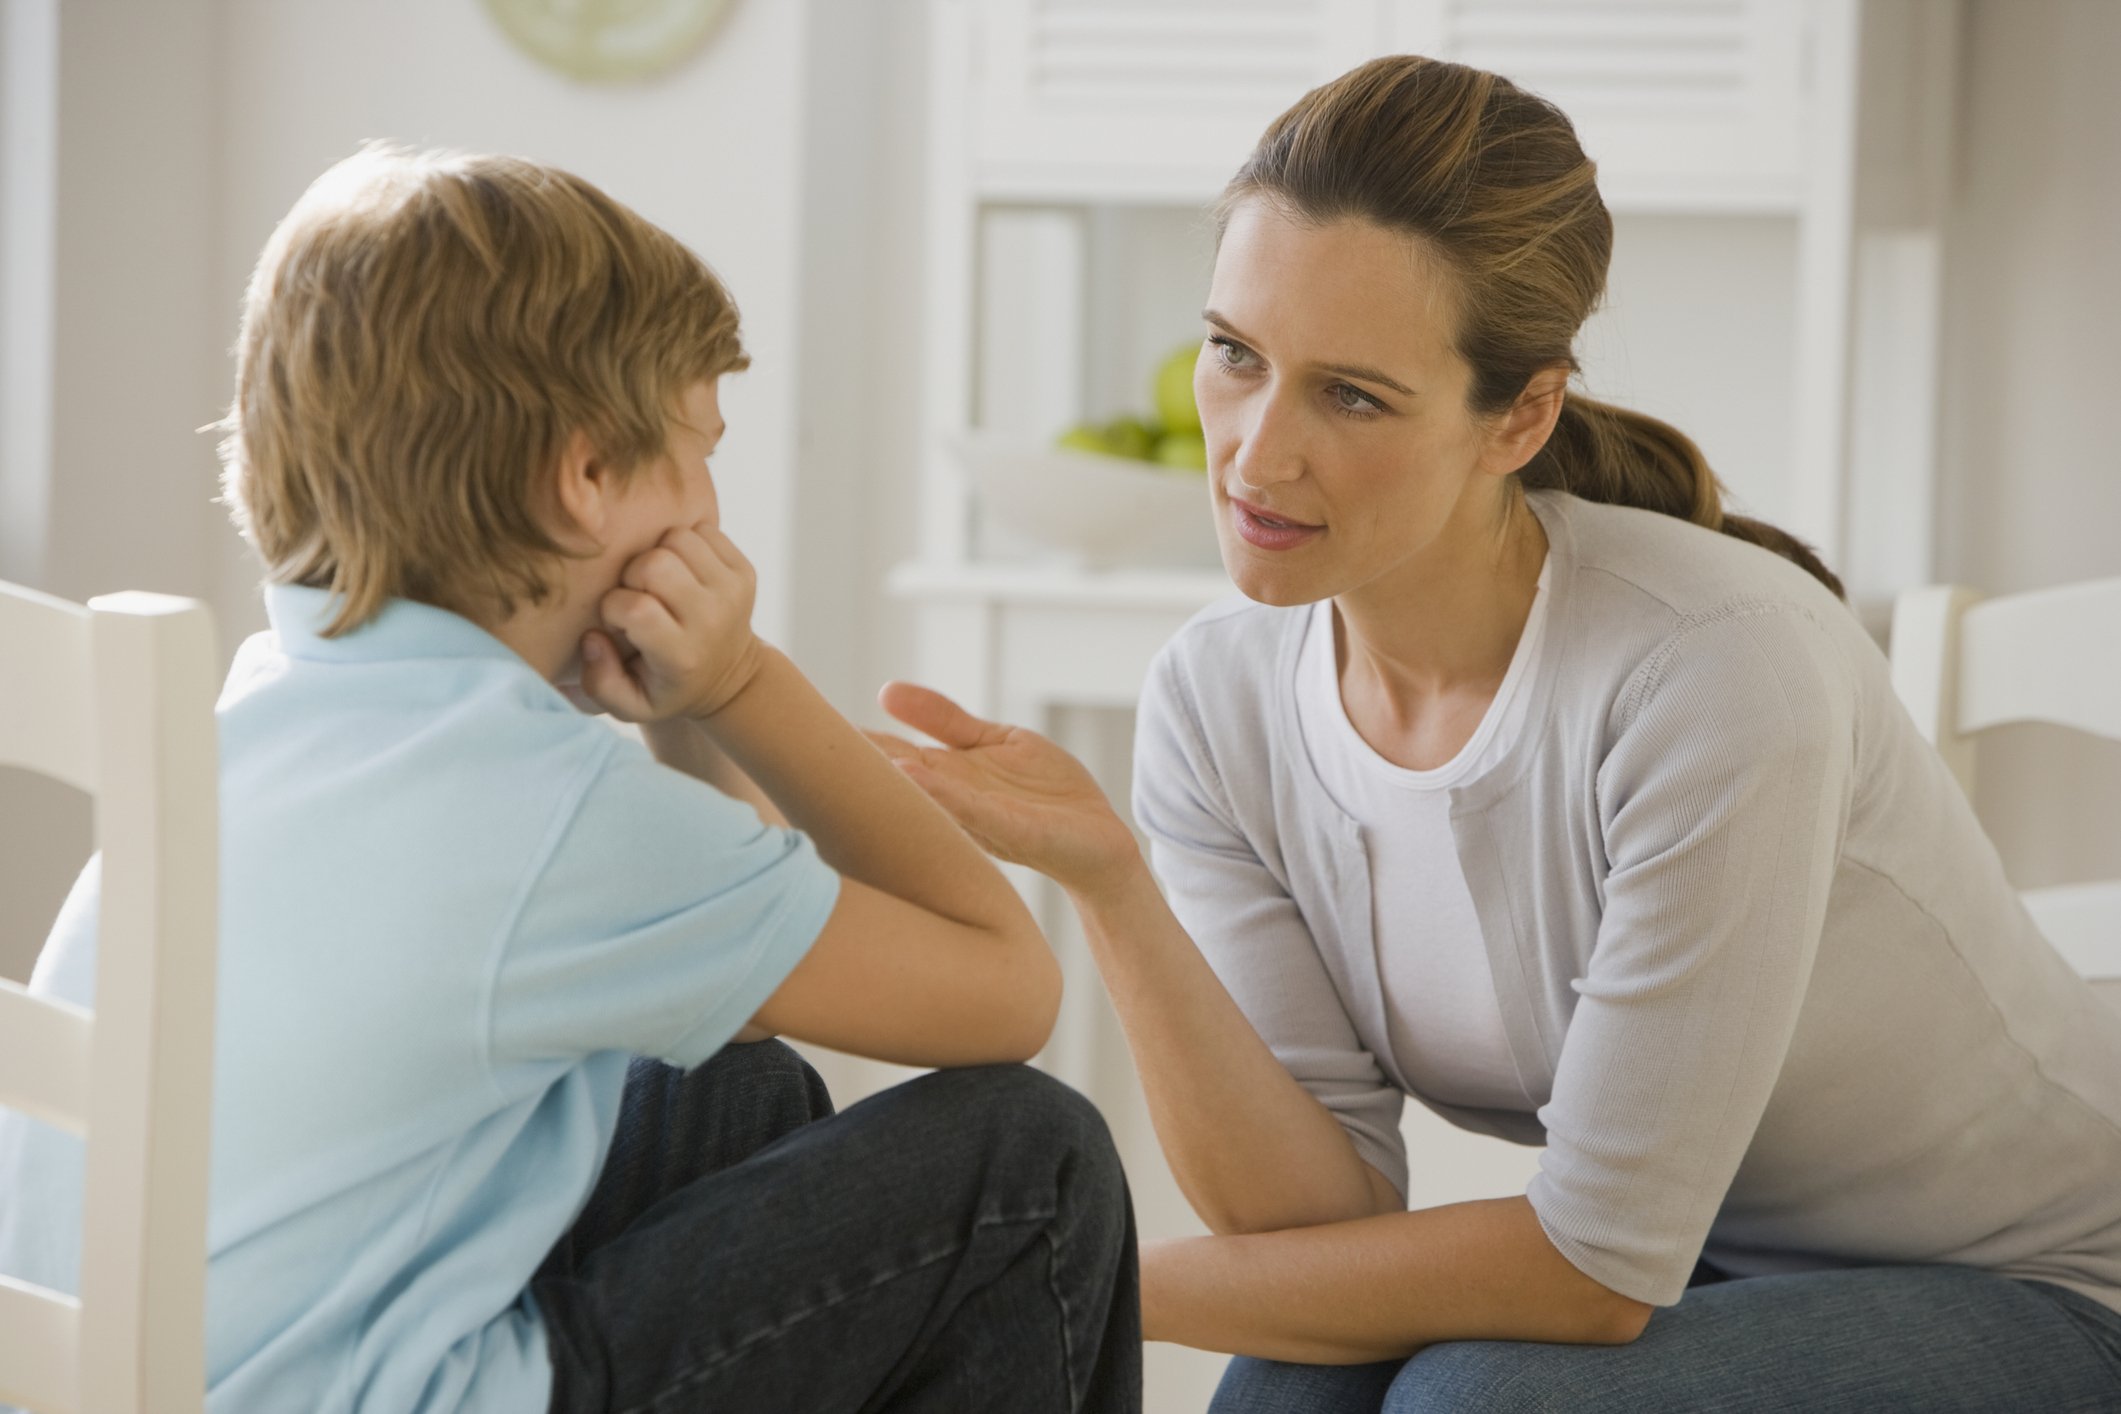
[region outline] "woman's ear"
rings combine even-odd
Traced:
[[[1514,473],[1530,461],[1546,444],[1562,410],[1570,369],[1557,363],[1534,374],[1511,407],[1493,424],[1489,441],[1488,472],[1499,476]]]
[[[566,548],[593,552],[600,548],[611,518],[614,482],[586,432],[577,429],[566,438],[555,464],[552,484],[559,522],[552,528],[555,536]]]

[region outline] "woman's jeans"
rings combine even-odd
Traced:
[[[1413,1414],[1417,1411],[1569,1411],[1573,1414],[1675,1414],[1679,1411],[1775,1414],[2080,1414],[2121,1410],[2121,1315],[2065,1288],[1954,1266],[1871,1267],[1729,1280],[1703,1263],[1679,1304],[1656,1311],[1641,1337],[1629,1345],[1601,1347],[1530,1342],[1468,1341],[1433,1344],[1409,1360],[1350,1366],[1308,1366],[1239,1358],[1229,1362],[1210,1414]]]
[[[554,1371],[553,1414],[707,1411],[804,1414],[1140,1411],[1142,1398],[1138,1272],[1132,1208],[1120,1165],[1101,1117],[1084,1097],[1039,1072],[1015,1064],[937,1071],[892,1087],[836,1115],[819,1075],[783,1042],[730,1045],[692,1073],[638,1060],[630,1073],[613,1148],[586,1208],[533,1281],[532,1295],[546,1323]]]

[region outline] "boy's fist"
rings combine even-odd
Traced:
[[[656,545],[638,555],[623,568],[620,584],[606,593],[599,605],[600,625],[582,638],[582,689],[613,717],[630,722],[652,722],[676,716],[709,717],[733,699],[756,673],[764,656],[750,624],[756,593],[756,573],[747,559],[717,526],[704,522],[668,531]]]

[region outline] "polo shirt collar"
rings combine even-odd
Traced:
[[[293,658],[326,662],[378,662],[413,659],[477,658],[507,660],[530,670],[529,665],[511,648],[466,618],[437,607],[405,599],[391,599],[371,621],[334,639],[323,636],[339,605],[331,591],[296,585],[268,584],[263,592],[267,617],[282,652]]]

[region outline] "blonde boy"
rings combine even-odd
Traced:
[[[751,629],[752,568],[719,528],[709,459],[723,429],[717,380],[746,366],[733,303],[704,263],[580,178],[523,160],[369,147],[323,175],[271,236],[248,289],[225,453],[230,504],[265,565],[270,630],[245,644],[222,700],[223,918],[208,1320],[211,1408],[221,1411],[1138,1408],[1138,1310],[1126,1189],[1095,1111],[1021,1062],[1045,1041],[1058,999],[1057,969],[1019,900],[974,846]],[[79,1149],[23,1121],[0,1123],[0,1270],[69,1286]],[[782,1043],[727,1044],[773,1032],[939,1070],[835,1116],[815,1075]],[[98,871],[91,862],[38,963],[39,990],[91,998]],[[578,702],[644,725],[652,753],[576,709]]]

